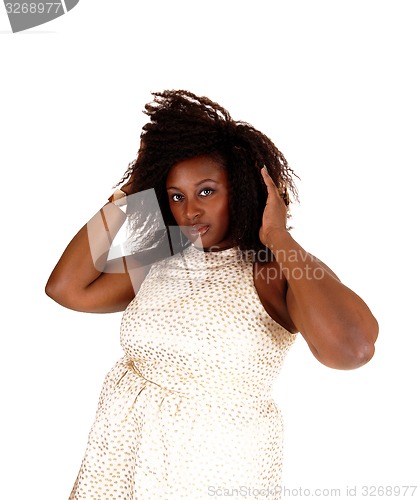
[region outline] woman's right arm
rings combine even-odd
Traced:
[[[45,287],[46,294],[62,306],[81,312],[101,313],[123,311],[136,294],[147,272],[133,256],[122,257],[107,262],[107,257],[112,241],[125,221],[126,215],[122,210],[112,203],[108,203],[83,226],[69,243],[52,272]]]

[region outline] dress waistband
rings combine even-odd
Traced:
[[[131,359],[127,359],[127,363],[130,370],[137,376],[161,389],[167,394],[175,395],[189,399],[201,399],[210,402],[220,401],[224,405],[227,401],[234,404],[240,402],[247,405],[253,402],[257,404],[268,401],[274,401],[271,392],[268,388],[260,389],[254,387],[252,392],[247,392],[251,389],[250,385],[246,387],[246,391],[240,390],[239,385],[233,380],[228,379],[224,381],[220,377],[218,386],[205,385],[202,379],[184,371],[180,370],[174,365],[149,365],[140,361]]]

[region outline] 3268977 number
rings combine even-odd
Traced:
[[[362,486],[362,490],[361,495],[364,496],[388,497],[393,496],[413,496],[417,490],[417,486],[376,486],[372,485],[370,486]]]
[[[6,3],[6,10],[8,14],[22,14],[33,13],[31,14],[40,13],[58,13],[62,6],[61,2],[50,3],[48,2],[33,2],[31,3]]]

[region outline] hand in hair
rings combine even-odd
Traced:
[[[279,189],[274,183],[265,166],[261,170],[262,177],[266,185],[268,194],[262,220],[262,224],[259,233],[260,240],[264,245],[268,246],[268,237],[273,231],[278,233],[287,231],[287,208],[284,199],[285,193],[281,193]]]
[[[124,179],[128,178],[128,181],[122,185],[120,189],[128,195],[133,194],[135,193],[135,189],[134,187],[136,182],[135,178],[138,174],[137,170],[133,169],[132,169],[125,175]],[[138,152],[137,157],[135,161],[136,162],[139,160],[141,153],[145,148],[145,143],[143,138],[141,138],[139,151]]]

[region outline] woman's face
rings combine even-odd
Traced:
[[[229,237],[229,212],[228,179],[226,169],[214,159],[208,156],[199,156],[177,163],[169,170],[166,181],[166,186],[170,209],[178,226],[180,226],[183,233],[195,246],[214,251],[231,247],[232,243]]]

